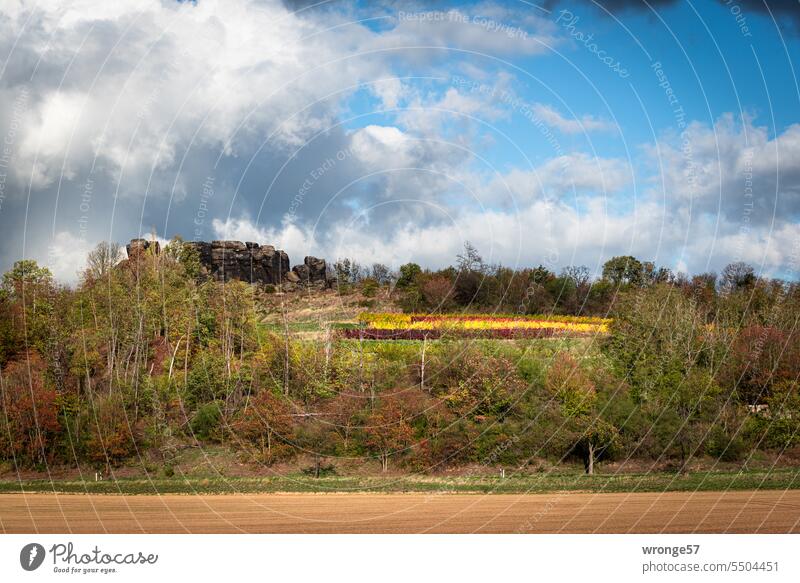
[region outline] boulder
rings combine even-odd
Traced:
[[[292,268],[292,272],[296,275],[298,281],[309,287],[331,287],[335,284],[336,280],[335,274],[328,268],[325,260],[311,256],[306,256],[302,265],[297,265]]]
[[[158,254],[160,251],[160,245],[158,241],[151,241],[141,238],[137,238],[131,240],[126,246],[126,251],[129,259],[143,253],[152,248],[154,253]]]

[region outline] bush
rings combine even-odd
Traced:
[[[202,405],[194,414],[190,423],[190,427],[193,433],[196,438],[206,440],[219,438],[219,429],[222,416],[221,403],[217,401]]]
[[[723,462],[733,462],[742,459],[746,452],[747,448],[744,439],[738,434],[732,437],[721,427],[716,426],[711,429],[705,444],[705,450],[707,454]]]
[[[374,279],[370,278],[365,278],[362,283],[362,287],[361,291],[364,296],[369,298],[374,297],[377,293],[379,286],[378,282]]]
[[[86,443],[87,457],[92,461],[98,464],[119,464],[136,452],[135,426],[132,416],[128,414],[120,397],[114,394],[98,398],[95,402],[95,409],[89,420],[89,436]]]

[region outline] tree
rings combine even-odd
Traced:
[[[370,269],[370,276],[381,285],[387,285],[394,279],[394,275],[389,267],[381,263],[373,263]]]
[[[357,284],[365,275],[365,271],[355,259],[346,258],[335,261],[334,270],[336,274],[339,285]]]
[[[401,265],[399,271],[399,277],[395,286],[399,289],[408,288],[416,284],[417,277],[422,273],[421,267],[415,263],[406,263],[408,264]]]
[[[725,365],[720,367],[718,377],[721,383],[727,387],[735,388],[740,400],[744,403],[752,405],[765,402],[775,384],[784,381],[792,381],[800,378],[800,334],[785,332],[775,327],[759,326],[747,326],[737,335],[730,347]]]
[[[114,242],[101,241],[88,255],[87,262],[86,276],[96,280],[102,279],[107,276],[122,258],[121,246]]]
[[[506,357],[486,354],[478,347],[459,342],[453,344],[451,350],[432,355],[427,364],[426,385],[445,401],[448,407],[461,416],[467,416],[471,418],[502,417],[508,414],[514,401],[524,390],[525,386],[517,371],[517,366]]]
[[[610,334],[603,346],[619,376],[629,382],[637,399],[645,400],[655,392],[669,392],[686,372],[700,363],[711,349],[706,341],[707,331],[704,320],[693,301],[678,290],[668,285],[659,285],[647,290],[639,290],[623,295],[617,303],[610,328]]]
[[[97,397],[93,404],[95,408],[90,412],[89,427],[89,435],[86,442],[87,456],[90,461],[107,466],[117,465],[122,462],[136,451],[136,429],[132,417],[128,415],[121,394],[109,394]]]
[[[584,266],[567,266],[562,271],[561,276],[571,279],[576,287],[579,288],[588,285],[590,282],[590,272],[588,267]]]
[[[616,256],[606,262],[603,267],[603,277],[618,286],[623,285],[639,286],[644,282],[644,267],[642,263],[634,257],[630,256]]]
[[[483,273],[485,269],[485,265],[482,257],[478,251],[469,241],[465,241],[463,252],[457,255],[457,269],[461,272],[468,272],[475,271]]]
[[[22,296],[24,292],[25,286],[38,286],[52,284],[52,275],[49,269],[45,267],[39,267],[35,260],[20,260],[15,262],[11,270],[5,273],[3,277],[4,288],[10,292],[17,296]]]
[[[436,275],[425,279],[421,286],[421,292],[424,299],[429,308],[444,312],[448,310],[452,302],[450,300],[453,289],[453,285],[450,279],[446,277]]]
[[[756,281],[753,267],[743,262],[734,262],[726,266],[723,270],[721,276],[721,286],[723,290],[731,291],[735,291],[751,287]]]
[[[350,394],[343,392],[326,402],[322,408],[323,417],[330,425],[331,430],[341,439],[341,449],[343,453],[347,453],[351,445],[351,439],[356,429],[360,426],[363,408],[366,402],[363,396]]]
[[[617,305],[604,349],[620,377],[630,383],[634,400],[640,404],[650,419],[651,433],[658,443],[660,455],[677,453],[681,460],[681,471],[685,471],[690,457],[701,445],[704,425],[717,405],[712,406],[719,393],[719,389],[711,373],[712,342],[702,314],[694,302],[679,290],[664,284],[626,295]]]
[[[407,448],[412,443],[413,433],[409,417],[400,401],[395,398],[385,397],[368,417],[366,421],[365,434],[366,447],[380,459],[382,471],[387,472],[390,457]]]
[[[597,410],[597,392],[595,386],[577,362],[567,352],[561,352],[557,356],[547,375],[545,386],[560,404],[562,413],[569,423],[566,428],[572,435],[572,450],[582,456],[586,473],[593,475],[596,460],[613,445],[617,438],[618,430],[609,422],[601,418]]]
[[[45,366],[38,354],[30,353],[24,357],[10,363],[0,375],[0,391],[2,399],[2,414],[0,414],[0,457],[7,459],[13,459],[22,466],[46,463],[53,452],[54,441],[61,429],[57,416],[58,412],[56,392],[47,387],[45,381]]]
[[[285,401],[266,390],[260,390],[245,406],[238,419],[234,424],[234,432],[237,437],[257,447],[262,461],[269,464],[282,457],[286,457],[292,453],[291,447],[287,444],[291,443],[293,428],[289,408]]]

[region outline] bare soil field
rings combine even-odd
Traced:
[[[592,494],[588,493],[566,493],[506,495],[442,494],[287,494],[134,496],[81,494],[0,494],[0,530],[8,533],[432,533],[800,533],[800,490],[779,491],[685,492]]]

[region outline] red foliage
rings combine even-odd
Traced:
[[[293,425],[289,407],[283,400],[273,394],[268,390],[262,389],[259,393],[252,397],[246,407],[233,425],[233,431],[237,437],[255,446],[263,462],[270,463],[293,453],[290,443],[293,438]]]
[[[61,428],[58,419],[58,409],[55,390],[46,387],[44,375],[45,366],[38,354],[32,353],[10,363],[3,372],[0,384],[3,414],[0,418],[0,456],[13,458],[21,465],[47,462],[51,455],[55,439]]]
[[[727,366],[720,371],[720,382],[723,386],[736,387],[742,400],[750,404],[762,402],[769,396],[772,386],[779,381],[795,381],[800,375],[800,335],[790,334],[774,327],[751,326],[742,330],[732,345]]]
[[[412,428],[410,424],[411,416],[399,398],[388,397],[381,400],[380,404],[368,417],[365,429],[367,447],[379,457],[383,471],[387,471],[390,456],[400,453],[411,444],[413,436]]]
[[[95,408],[90,423],[89,436],[86,443],[87,455],[91,461],[102,464],[117,464],[133,454],[136,450],[135,425],[132,425],[133,419],[128,415],[120,398],[114,395],[108,395],[104,397],[97,397],[94,403]]]

